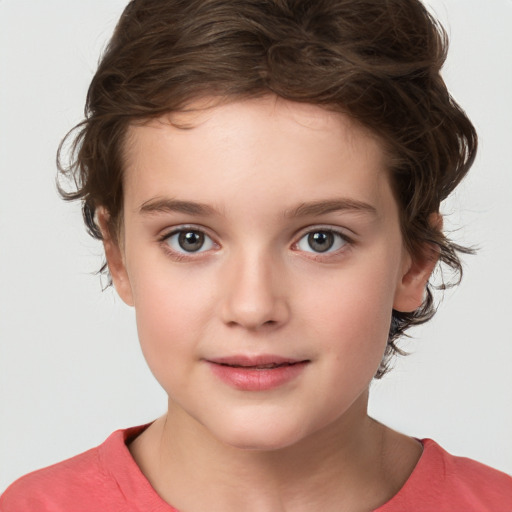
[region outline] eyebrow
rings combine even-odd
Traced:
[[[302,203],[295,208],[285,211],[284,216],[290,218],[305,216],[317,216],[340,211],[365,212],[374,215],[378,214],[376,208],[369,204],[364,202],[350,199],[332,199]],[[154,198],[143,203],[139,209],[141,214],[164,213],[175,212],[198,216],[206,216],[218,214],[217,210],[206,204],[190,201],[162,198]]]
[[[367,203],[361,201],[349,199],[329,199],[331,200],[326,200],[303,203],[294,209],[285,212],[286,217],[314,216],[318,216],[334,212],[343,211],[363,212],[375,215],[378,213],[375,207]]]
[[[204,216],[216,214],[217,212],[214,208],[208,205],[190,201],[185,201],[163,198],[154,198],[143,203],[139,209],[139,212],[143,214],[159,213],[160,212],[164,213],[175,212],[199,216]]]

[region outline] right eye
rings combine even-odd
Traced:
[[[211,249],[214,247],[214,243],[212,239],[202,231],[195,229],[181,229],[173,232],[165,237],[164,239],[168,246],[174,251],[180,253],[197,253],[206,251]]]

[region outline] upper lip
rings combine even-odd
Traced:
[[[308,362],[308,360],[291,358],[267,354],[260,355],[237,355],[208,359],[208,362],[222,365],[246,367],[254,367],[272,365],[277,365],[294,364]]]

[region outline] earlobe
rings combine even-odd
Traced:
[[[414,257],[408,254],[404,260],[404,270],[396,290],[393,308],[397,311],[402,312],[412,312],[418,309],[424,301],[426,288],[429,279],[439,259],[439,248],[432,244],[425,244],[424,250],[419,257]],[[442,230],[443,221],[442,217],[438,212],[430,215],[429,222],[432,227],[439,231]]]
[[[119,242],[113,239],[108,228],[109,213],[105,208],[101,207],[96,210],[96,221],[102,233],[103,244],[108,267],[112,278],[112,282],[118,294],[125,303],[130,306],[134,306],[133,297],[131,286],[125,264],[123,252]]]

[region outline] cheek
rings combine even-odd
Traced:
[[[318,339],[323,349],[327,349],[341,359],[355,363],[370,361],[370,364],[379,364],[387,342],[393,302],[395,284],[390,274],[375,266],[362,265],[346,271],[336,271],[323,282],[324,286],[308,287],[309,291],[302,294],[305,299],[303,306],[304,329],[315,329],[313,335]]]
[[[180,367],[174,363],[178,361],[186,362],[187,358],[181,356],[186,354],[193,360],[195,350],[211,318],[211,292],[205,284],[201,285],[184,271],[170,273],[155,266],[149,266],[142,271],[134,272],[131,278],[140,344],[148,364],[159,381],[162,375],[169,375],[169,367],[173,366],[178,372]]]
[[[318,389],[330,389],[327,400],[329,413],[327,419],[333,420],[348,409],[354,401],[365,392],[376,373],[382,360],[387,343],[392,305],[389,289],[384,283],[377,283],[370,274],[356,279],[340,279],[321,300],[321,296],[311,297],[309,312],[309,322],[304,322],[301,330],[306,333],[312,324],[316,326],[314,331],[309,331],[311,339],[316,341],[316,352],[320,369]],[[319,411],[319,419],[323,417]]]

